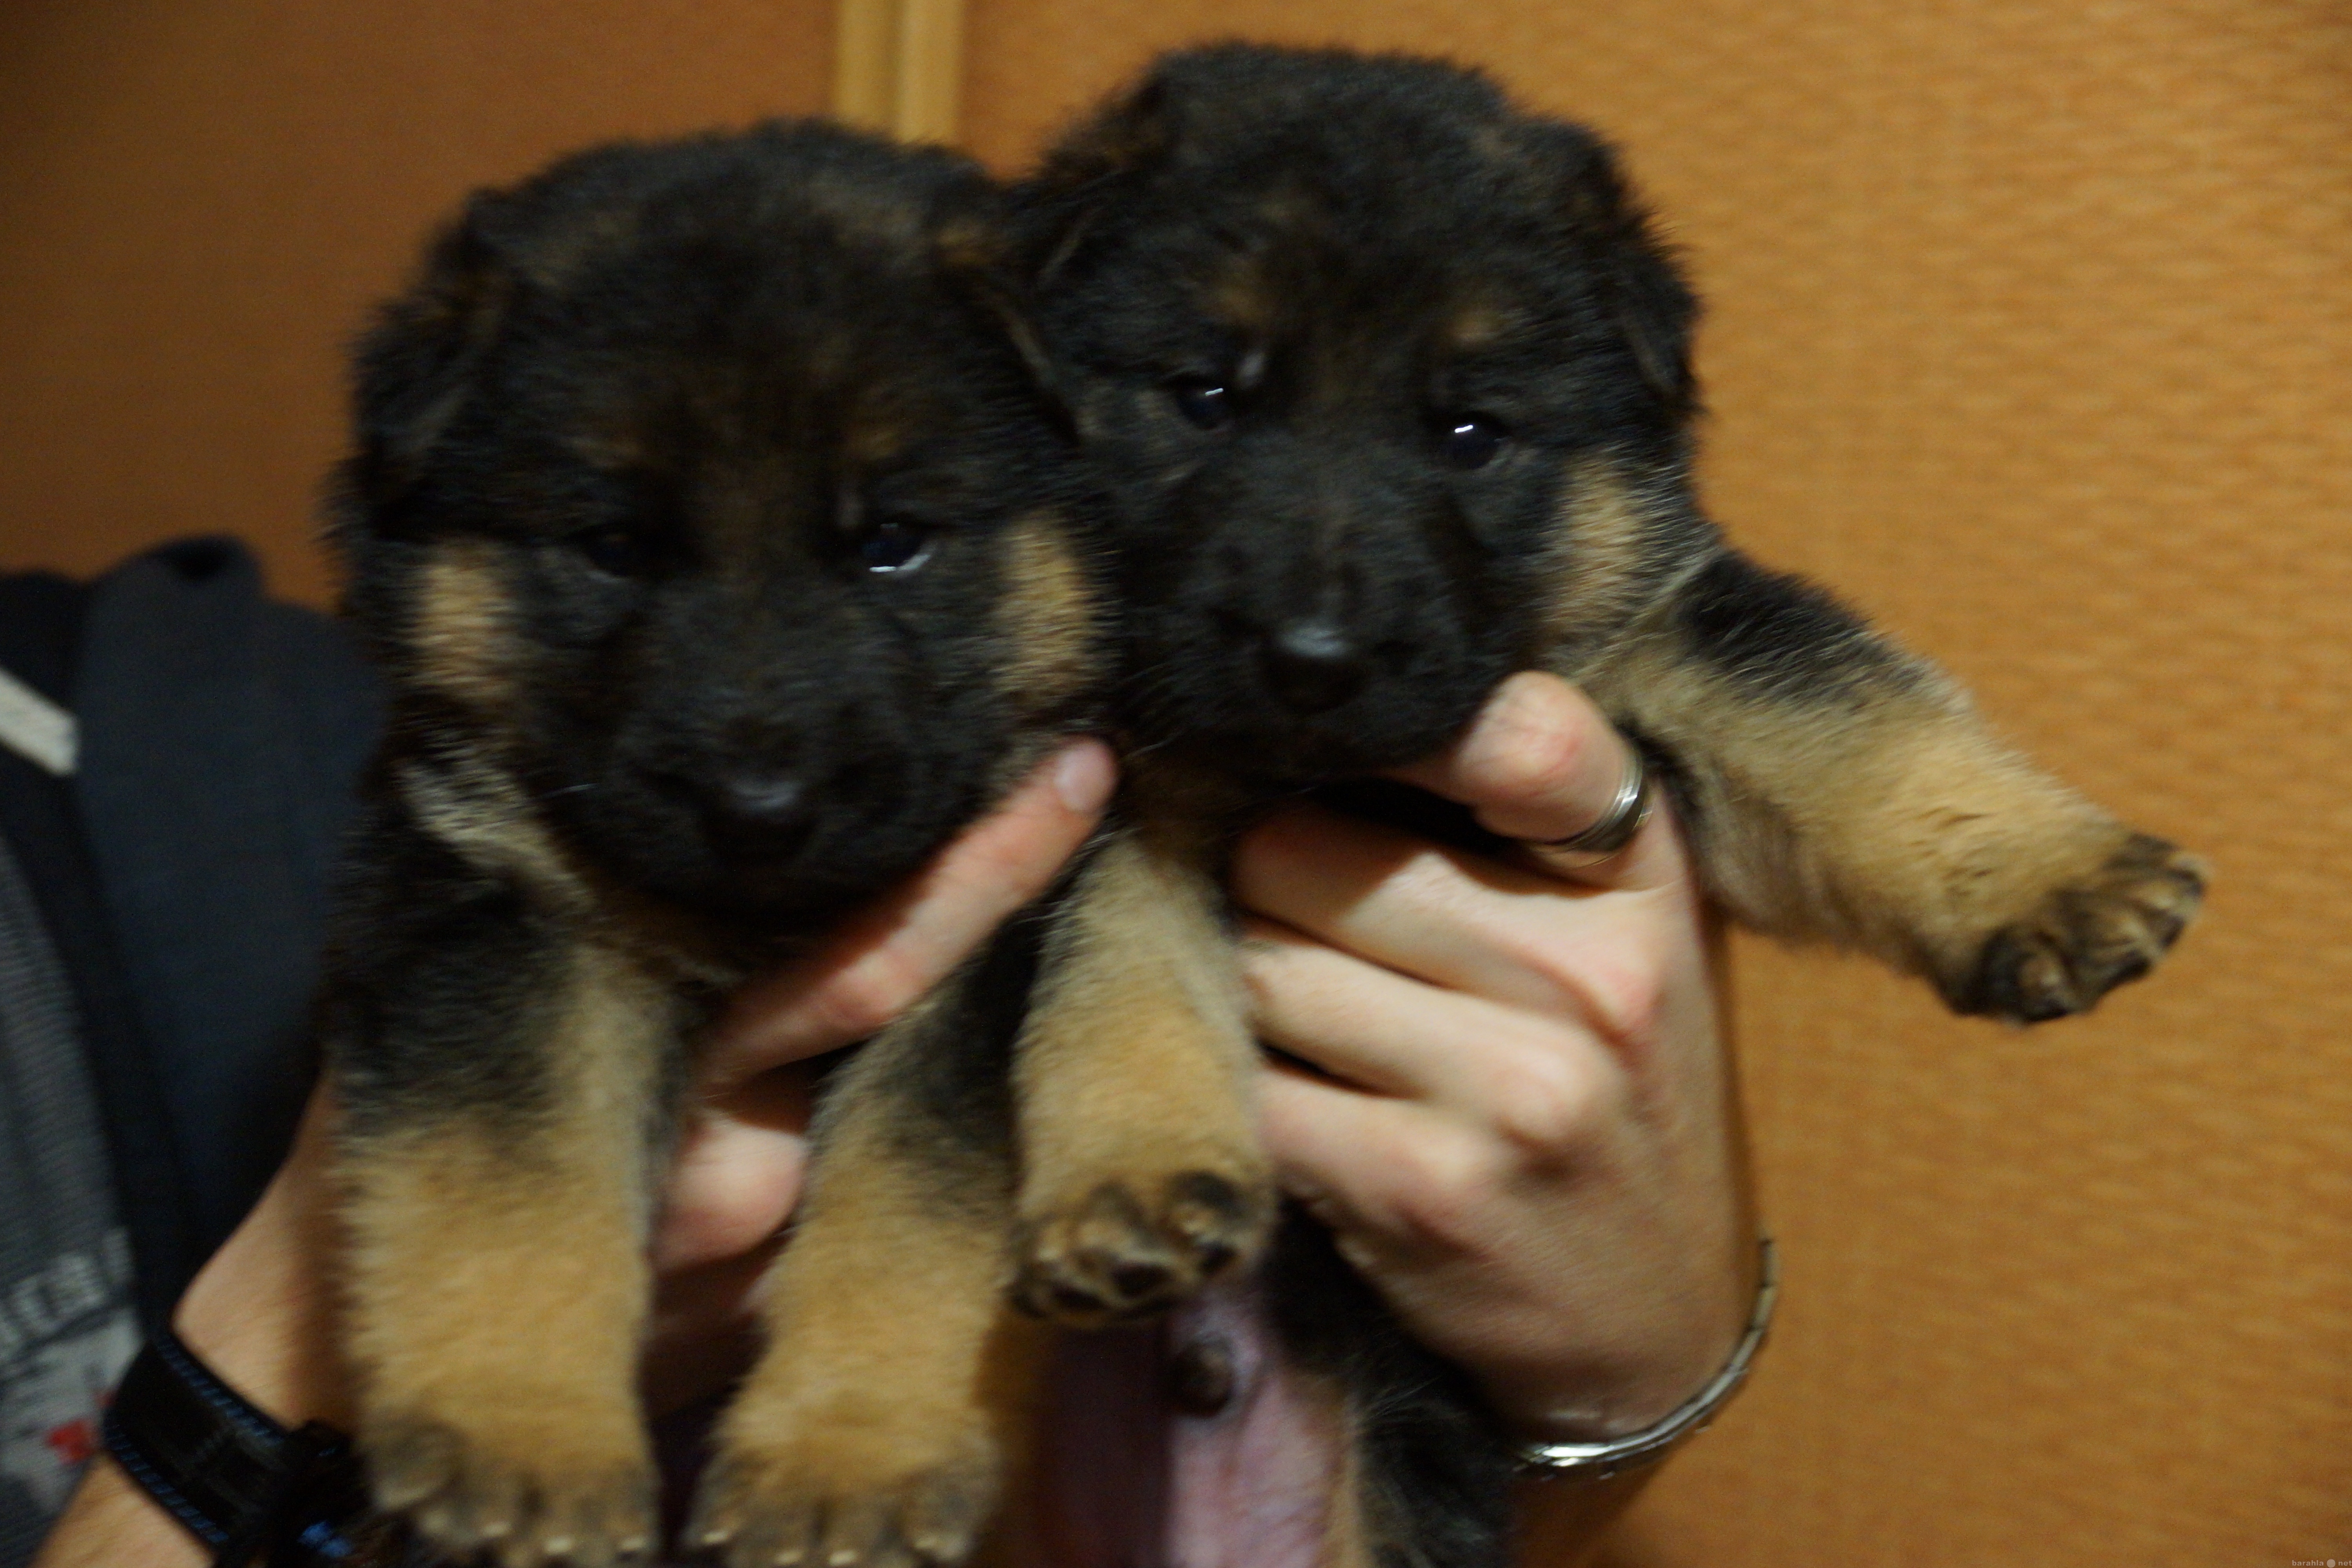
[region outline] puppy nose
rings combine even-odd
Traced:
[[[789,849],[806,831],[812,821],[809,790],[797,773],[772,768],[744,766],[719,772],[704,788],[704,808],[710,832],[727,848],[735,852],[774,854]]]
[[[1328,619],[1311,618],[1285,624],[1265,638],[1261,649],[1261,662],[1267,682],[1285,705],[1302,715],[1320,712],[1341,704],[1361,688],[1369,670],[1360,647],[1341,626]]]

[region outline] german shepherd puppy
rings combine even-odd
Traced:
[[[378,1500],[441,1552],[598,1567],[648,1557],[656,1541],[655,1479],[634,1382],[649,1285],[644,1246],[698,1036],[729,989],[923,862],[1066,731],[1087,722],[1101,655],[1078,468],[1003,325],[956,258],[1000,197],[971,163],[812,124],[776,124],[740,135],[592,151],[471,203],[359,350],[357,451],[341,470],[336,538],[351,571],[348,608],[390,674],[393,715],[340,907],[323,1015],[340,1127],[347,1352],[358,1375],[359,1439]],[[841,1168],[812,1217],[851,1204],[859,1149],[896,1152],[864,1211],[871,1246],[887,1248],[889,1196],[953,1213],[962,1193],[1004,1189],[1000,1136],[972,1171],[971,1104],[987,1112],[985,1060],[929,1048],[921,1016],[887,1033],[839,1076],[824,1133]],[[776,1402],[761,1370],[741,1397],[719,1477],[760,1472]],[[806,1295],[784,1284],[772,1307],[780,1349]],[[863,1315],[887,1310],[887,1293],[828,1303]],[[747,1516],[719,1489],[714,1529]]]
[[[1701,512],[1690,487],[1693,298],[1601,141],[1580,128],[1517,111],[1479,74],[1428,60],[1227,46],[1172,56],[1066,141],[1018,194],[1022,248],[1057,389],[1115,494],[1115,589],[1130,630],[1121,720],[1132,742],[1121,829],[1093,856],[1055,926],[1019,1053],[1021,1298],[1044,1315],[1089,1323],[1159,1306],[1259,1247],[1275,1207],[1241,1093],[1255,1051],[1239,1006],[1215,880],[1220,846],[1241,816],[1279,795],[1404,763],[1444,748],[1510,671],[1548,668],[1587,689],[1665,778],[1714,899],[1759,931],[1854,947],[1930,981],[1955,1009],[2026,1024],[2081,1011],[2157,962],[2198,907],[2202,874],[2195,859],[2114,819],[1992,740],[1951,681],[1815,589],[1743,558]],[[1297,1361],[1328,1377],[1358,1448],[1328,1526],[1334,1552],[1397,1565],[1501,1561],[1510,1453],[1461,1385],[1373,1317],[1378,1303],[1307,1246],[1277,1259],[1277,1280],[1356,1296],[1341,1319],[1294,1294],[1281,1311]]]

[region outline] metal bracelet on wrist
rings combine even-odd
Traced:
[[[1759,1274],[1755,1301],[1745,1333],[1722,1370],[1696,1395],[1647,1429],[1619,1438],[1590,1443],[1528,1443],[1517,1447],[1520,1474],[1528,1478],[1565,1477],[1597,1481],[1658,1460],[1686,1437],[1705,1428],[1743,1384],[1769,1329],[1778,1292],[1777,1254],[1771,1238],[1759,1238]]]

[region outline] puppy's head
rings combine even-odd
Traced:
[[[1063,395],[1117,491],[1120,587],[1133,617],[1129,719],[1149,738],[1198,746],[1276,778],[1306,778],[1388,765],[1435,749],[1468,720],[1495,681],[1544,647],[1599,628],[1698,526],[1679,496],[1685,426],[1695,405],[1686,347],[1694,304],[1601,142],[1580,129],[1517,112],[1483,77],[1433,61],[1229,46],[1174,55],[1063,144],[1018,195],[1020,237]]]
[[[358,356],[359,448],[341,473],[338,535],[352,572],[349,606],[388,665],[399,694],[394,751],[510,781],[531,820],[496,830],[544,833],[631,884],[689,905],[790,916],[825,911],[906,873],[983,803],[1028,736],[1073,717],[1093,660],[1093,593],[1071,531],[1074,462],[999,321],[961,279],[962,237],[990,219],[994,193],[971,164],[811,124],[670,144],[609,148],[573,157],[515,190],[481,195],[430,251],[422,280],[386,310]],[[495,791],[472,790],[463,810],[496,811]]]

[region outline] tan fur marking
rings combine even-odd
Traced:
[[[1640,572],[1647,552],[1648,519],[1639,496],[1622,471],[1606,458],[1578,458],[1570,469],[1551,553],[1552,596],[1542,616],[1546,636],[1552,643],[1575,644],[1617,626],[1639,608]]]
[[[1018,714],[1040,715],[1069,702],[1097,677],[1098,609],[1091,583],[1059,520],[1042,514],[1016,521],[1003,543],[1003,588],[997,609],[997,628],[1005,650],[999,675],[1000,687]]]
[[[1014,1076],[1024,1166],[1017,1209],[1029,1247],[1030,1304],[1080,1322],[1094,1321],[1084,1309],[1065,1310],[1038,1292],[1071,1287],[1100,1293],[1104,1276],[1128,1262],[1147,1262],[1171,1271],[1167,1289],[1181,1292],[1199,1282],[1203,1247],[1243,1258],[1261,1245],[1271,1215],[1269,1173],[1256,1142],[1249,1095],[1257,1057],[1237,981],[1231,941],[1213,917],[1219,899],[1189,834],[1160,841],[1138,831],[1111,841],[1096,854],[1054,935],[1016,1052]],[[1184,1200],[1185,1182],[1206,1175],[1228,1188],[1239,1205],[1220,1218]]]
[[[509,667],[513,655],[509,602],[500,571],[498,547],[484,540],[462,539],[438,545],[422,570],[409,637],[419,679],[427,687],[480,711],[504,708],[513,695]]]
[[[361,1436],[382,1499],[453,1545],[502,1529],[525,1559],[542,1538],[609,1527],[625,1535],[649,1531],[652,1473],[635,1393],[635,1365],[650,1283],[642,1246],[649,1208],[645,1123],[655,1064],[670,1024],[662,994],[626,963],[583,947],[541,1049],[553,1070],[552,1105],[527,1122],[450,1115],[433,1124],[344,1143],[336,1168],[345,1234],[345,1352],[358,1376]]]
[[[1207,302],[1211,315],[1248,338],[1262,340],[1272,334],[1278,321],[1282,289],[1265,275],[1263,261],[1255,256],[1237,257],[1213,284]]]
[[[488,758],[466,757],[436,764],[415,760],[401,764],[394,773],[398,785],[418,825],[467,862],[490,874],[516,879],[548,908],[584,912],[593,903],[591,891],[580,870],[538,814],[520,784]]]
[[[1444,342],[1455,351],[1469,352],[1487,347],[1502,339],[1512,324],[1509,314],[1490,300],[1474,298],[1459,306],[1444,328]]]
[[[877,466],[887,461],[906,445],[907,430],[897,411],[868,407],[861,410],[850,422],[843,438],[844,450],[851,465],[861,468]]]
[[[1029,1430],[1045,1329],[1010,1311],[1005,1226],[1010,1173],[985,1156],[910,1161],[889,1084],[900,1051],[921,1045],[919,1010],[865,1047],[833,1093],[840,1119],[828,1124],[792,1242],[771,1278],[763,1310],[770,1344],[723,1420],[718,1466],[706,1486],[690,1541],[717,1531],[733,1543],[732,1562],[763,1562],[784,1542],[807,1543],[814,1565],[843,1549],[869,1553],[890,1533],[930,1540],[935,1561],[961,1560],[990,1519]]]

